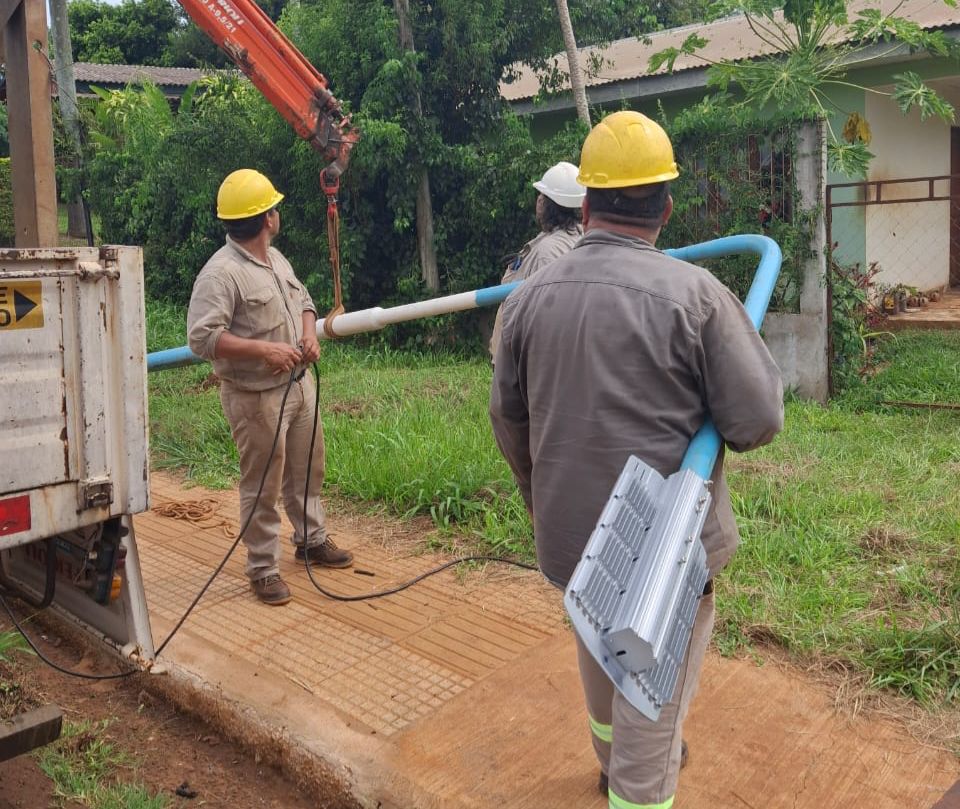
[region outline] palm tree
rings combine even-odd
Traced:
[[[580,66],[576,42],[567,2],[567,0],[555,0],[568,59],[570,81],[579,119],[589,127],[591,123],[584,83],[583,76]]]

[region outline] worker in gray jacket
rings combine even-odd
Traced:
[[[585,235],[573,249],[519,287],[504,303],[502,340],[496,357],[490,411],[495,438],[513,472],[533,519],[538,563],[545,577],[560,588],[565,587],[628,456],[635,454],[666,476],[677,471],[691,438],[709,416],[730,449],[744,452],[769,442],[783,425],[782,385],[779,371],[739,300],[708,271],[665,255],[654,246],[673,209],[668,182],[679,176],[669,138],[658,124],[637,112],[613,113],[594,127],[583,145],[579,181],[588,188],[583,208]],[[711,578],[703,595],[675,693],[655,723],[638,712],[618,692],[578,639],[578,654],[592,737],[601,768],[600,788],[615,809],[666,809],[673,804],[681,764],[682,724],[697,685],[714,618],[712,579],[730,560],[740,540],[722,468],[722,453],[713,474],[713,502],[702,533]]]
[[[324,475],[324,441],[319,423],[312,456],[308,457],[315,415],[315,386],[306,366],[319,358],[315,304],[284,256],[271,243],[280,231],[279,203],[283,198],[266,176],[249,168],[232,172],[220,185],[216,210],[227,231],[226,242],[201,269],[194,284],[187,318],[188,343],[195,354],[211,361],[220,382],[221,402],[240,456],[240,509],[247,555],[246,571],[256,597],[265,604],[279,606],[291,601],[291,591],[279,572],[281,519],[276,503],[281,496],[294,529],[295,558],[302,563],[332,567],[350,567],[353,554],[336,546],[327,534],[320,496]],[[308,469],[310,478],[304,534],[304,499]]]
[[[518,254],[509,264],[501,280],[503,284],[525,280],[571,249],[582,236],[581,209],[586,190],[577,180],[578,168],[569,162],[559,162],[547,170],[539,181],[532,183],[538,193],[534,215],[541,232],[522,247]],[[502,306],[497,313],[489,348],[491,357],[495,359],[502,326]]]

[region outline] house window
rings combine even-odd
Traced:
[[[735,218],[743,225],[749,224],[762,230],[767,230],[775,220],[791,222],[793,218],[793,161],[789,150],[786,130],[769,134],[750,134],[736,138],[720,138],[708,144],[700,142],[687,154],[680,153],[683,169],[690,172],[695,196],[691,210],[703,230],[718,235],[727,231],[731,217]]]

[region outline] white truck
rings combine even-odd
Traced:
[[[146,662],[153,658],[154,650],[138,560],[132,516],[149,508],[149,478],[146,359],[142,256],[139,248],[106,246],[98,248],[0,249],[0,571],[0,593],[13,593],[37,608],[50,605],[128,656]]]

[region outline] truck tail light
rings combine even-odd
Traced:
[[[31,528],[31,519],[30,496],[28,494],[0,500],[0,537],[26,531]]]

